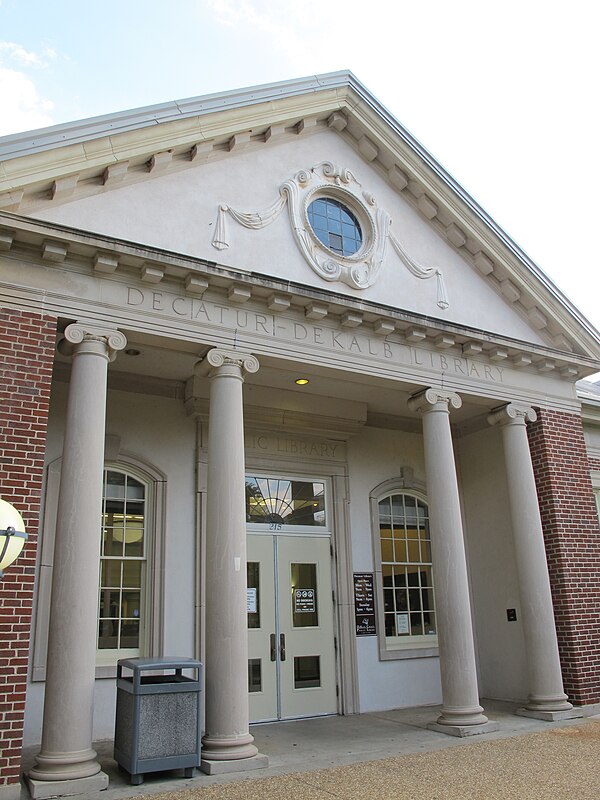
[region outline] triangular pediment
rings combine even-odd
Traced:
[[[0,206],[16,214],[196,258],[239,272],[257,273],[341,295],[353,300],[397,309],[452,325],[485,330],[497,335],[595,358],[600,354],[598,334],[549,281],[432,158],[349,73],[336,73],[309,81],[299,81],[139,110],[37,132],[36,136],[21,134],[0,141]],[[268,225],[253,224],[279,201],[281,187],[304,171],[314,184],[328,185],[318,167],[325,162],[337,170],[337,191],[347,191],[344,175],[351,174],[357,208],[364,204],[365,220],[375,219],[373,239],[383,235],[377,216],[387,215],[389,240],[369,285],[353,282],[352,260],[343,262],[340,277],[323,276],[302,250],[289,200]],[[218,225],[224,226],[224,236],[214,236]]]

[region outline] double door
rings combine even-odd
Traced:
[[[290,534],[249,533],[247,537],[249,681],[250,721],[257,722],[337,713],[337,699],[330,538],[326,536],[305,536]]]

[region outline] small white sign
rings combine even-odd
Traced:
[[[397,635],[407,634],[410,633],[409,624],[409,613],[396,613],[396,623]]]
[[[250,588],[247,588],[247,613],[257,613],[257,590],[254,586]]]

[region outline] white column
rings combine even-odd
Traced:
[[[528,406],[511,403],[493,411],[488,417],[489,424],[499,424],[502,428],[510,511],[515,547],[521,604],[521,613],[524,632],[529,675],[530,694],[524,711],[527,715],[550,719],[573,715],[563,687],[551,593],[537,492],[526,427],[527,421],[533,422],[537,418],[534,410]]]
[[[243,407],[242,388],[244,372],[255,373],[260,366],[255,356],[234,351],[212,349],[206,357],[210,371],[210,398],[208,444],[205,583],[206,595],[205,651],[205,699],[206,717],[201,769],[210,774],[243,770],[267,766],[267,758],[258,754],[249,730],[248,679],[245,486]]]
[[[102,772],[92,745],[93,701],[97,639],[97,617],[105,427],[107,364],[127,343],[123,333],[104,327],[77,323],[68,326],[65,332],[66,342],[72,345],[73,359],[69,391],[58,506],[53,568],[42,743],[35,767],[30,771],[28,783],[33,797],[46,797],[106,788],[109,778]]]
[[[487,732],[497,728],[496,723],[489,723],[479,702],[478,688],[465,551],[456,472],[449,416],[449,405],[459,409],[463,402],[456,393],[430,388],[411,397],[408,407],[423,414],[423,433],[434,579],[443,704],[441,714],[436,723],[429,727],[458,736]]]

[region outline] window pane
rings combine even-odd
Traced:
[[[120,591],[118,590],[102,589],[100,593],[100,616],[105,617],[118,618],[120,605]]]
[[[435,635],[437,631],[436,626],[435,613],[424,613],[425,635]]]
[[[320,482],[246,476],[246,518],[249,523],[276,525],[325,526],[326,522],[325,509],[325,485]]]
[[[251,693],[262,692],[261,659],[248,659],[248,691]]]
[[[396,563],[403,563],[410,559],[407,558],[407,544],[405,539],[395,542],[394,550],[395,554],[395,558],[394,559]]]
[[[306,656],[294,657],[294,689],[319,687],[321,685],[320,674],[320,657],[316,655],[314,656]]]
[[[411,613],[410,617],[411,619],[411,635],[422,635],[423,633],[422,617],[420,613]]]
[[[119,472],[111,471],[106,471],[105,494],[106,498],[123,498],[125,495],[125,475]]]
[[[122,617],[135,618],[140,618],[140,591],[122,591],[121,615]]]
[[[260,585],[259,581],[260,573],[260,564],[257,562],[247,562],[247,621],[249,629],[256,629],[260,628]]]
[[[119,625],[118,620],[104,619],[100,619],[99,624],[99,638],[98,645],[99,649],[116,649],[118,646],[118,633]]]
[[[386,498],[379,502],[379,518],[381,524],[389,523],[391,516],[391,502],[390,498]]]
[[[318,627],[317,583],[316,564],[308,563],[291,563],[292,620],[293,628]]]
[[[407,555],[405,560],[409,563],[420,563],[421,559],[420,549],[418,540],[412,540],[407,542]]]
[[[138,561],[123,561],[123,587],[130,588],[141,588],[142,568],[142,562]]]
[[[145,493],[145,488],[143,484],[131,477],[127,475],[127,485],[126,496],[128,500],[133,499],[144,499]]]
[[[119,647],[122,649],[139,648],[139,620],[134,620],[126,619],[121,622],[120,639]]]
[[[121,584],[121,569],[122,563],[121,561],[103,560],[101,564],[101,577],[100,582],[102,587],[119,587]]]
[[[400,587],[406,586],[407,582],[406,575],[406,568],[403,566],[393,566],[394,578],[394,582],[395,586]]]
[[[391,540],[385,539],[381,539],[381,558],[382,562],[393,562],[394,558],[393,553],[393,545]]]
[[[382,577],[384,586],[391,586],[392,584],[393,566],[386,564],[382,564]]]
[[[394,610],[394,593],[393,589],[384,589],[384,609],[386,612]]]
[[[396,602],[395,611],[404,611],[408,610],[408,597],[406,589],[395,589],[395,604]]]

